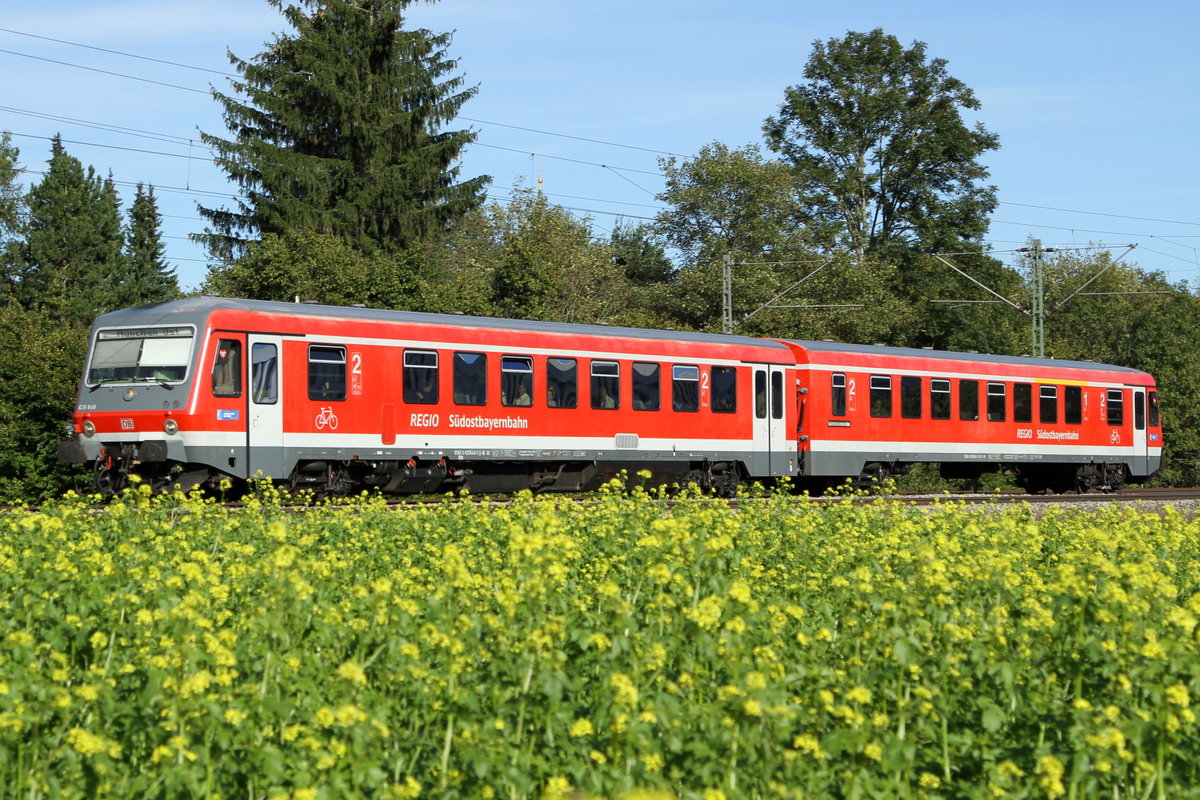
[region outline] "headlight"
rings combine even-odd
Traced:
[[[163,428],[164,432],[169,436],[174,435],[178,432],[178,423],[174,420],[169,418],[164,421]]]
[[[91,437],[95,434],[96,430],[95,424],[90,420],[85,420],[81,426],[83,435],[86,437]]]

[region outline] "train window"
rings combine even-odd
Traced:
[[[1134,390],[1134,426],[1136,430],[1145,430],[1145,397],[1143,392]]]
[[[920,418],[922,414],[921,377],[915,376],[901,376],[900,384],[901,417],[906,418]]]
[[[672,370],[672,407],[674,411],[693,412],[698,411],[700,403],[699,392],[699,367],[690,365],[673,365]]]
[[[1148,421],[1150,427],[1158,427],[1160,424],[1160,411],[1158,397],[1156,391],[1152,390],[1148,392]]]
[[[340,401],[346,399],[346,349],[340,346],[310,345],[308,352],[308,395],[310,400],[321,401]]]
[[[759,419],[765,419],[767,416],[767,382],[765,370],[756,370],[755,375],[755,416]]]
[[[455,405],[487,405],[487,354],[468,352],[455,352],[453,358],[453,393]]]
[[[1013,422],[1032,422],[1032,385],[1028,383],[1015,383],[1013,386]]]
[[[501,357],[501,401],[504,406],[531,406],[533,378],[532,358],[525,356],[514,356],[506,355]]]
[[[945,379],[930,379],[930,414],[932,419],[947,420],[951,418],[951,406],[950,381]]]
[[[658,411],[661,405],[660,368],[658,363],[636,362],[632,364],[632,377],[633,409],[638,410]]]
[[[616,409],[620,407],[619,392],[619,363],[610,361],[591,361],[591,407],[597,409]]]
[[[1107,425],[1119,426],[1124,424],[1123,397],[1123,391],[1119,389],[1109,389],[1107,392]]]
[[[979,421],[979,383],[975,380],[959,380],[959,419],[966,421]]]
[[[987,419],[990,421],[1005,421],[1006,417],[1006,391],[1005,384],[996,382],[989,382],[987,385]]]
[[[1064,422],[1068,424],[1080,424],[1082,421],[1082,388],[1079,386],[1064,386]]]
[[[1039,387],[1039,422],[1049,424],[1056,424],[1058,420],[1058,390],[1056,386],[1048,386],[1044,385]]]
[[[251,361],[251,389],[253,401],[258,404],[274,404],[278,402],[278,387],[277,348],[275,344],[267,343],[256,343],[252,345]]]
[[[405,350],[403,354],[403,398],[405,403],[414,404],[434,404],[438,402],[438,354],[434,351]]]
[[[546,392],[547,406],[554,408],[577,408],[577,364],[575,359],[557,357],[547,358]]]
[[[157,382],[178,382],[184,379],[190,359],[194,340],[194,331],[190,326],[100,330],[96,336],[86,377],[87,386],[95,386],[103,383],[145,380]]]
[[[847,412],[847,390],[846,377],[844,373],[833,373],[831,377],[831,412],[833,416],[845,416]]]
[[[892,377],[873,375],[870,379],[870,416],[875,417],[890,417],[892,413]]]
[[[771,415],[773,419],[783,419],[783,375],[781,371],[774,371],[771,376]]]
[[[737,373],[735,367],[727,367],[715,366],[711,368],[712,392],[711,408],[714,413],[736,413],[736,379]]]
[[[241,397],[241,341],[230,339],[219,339],[216,351],[212,372],[212,395],[218,397]]]

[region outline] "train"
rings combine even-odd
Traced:
[[[1162,465],[1163,437],[1158,393],[1151,374],[1101,363],[838,343],[197,296],[103,314],[92,327],[69,440],[58,445],[60,462],[91,465],[96,491],[110,495],[139,480],[156,490],[209,488],[261,479],[327,496],[374,490],[389,493],[592,491],[623,472],[657,485],[690,484],[726,496],[751,481],[813,490],[842,483],[869,487],[926,462],[951,479],[1007,469],[1028,492],[1112,491],[1150,476]]]

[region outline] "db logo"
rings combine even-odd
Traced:
[[[122,430],[133,430],[135,426],[133,420],[129,418],[120,418],[120,426]]]
[[[1110,443],[1115,445],[1120,444],[1121,440],[1121,434],[1119,430],[1113,430],[1110,434]]]

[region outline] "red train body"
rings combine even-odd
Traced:
[[[831,482],[849,477],[869,482],[921,462],[938,462],[949,476],[1014,466],[1028,489],[1116,488],[1129,477],[1144,478],[1160,466],[1162,441],[1156,391],[1149,374],[1105,365],[835,344],[211,298],[195,298],[105,314],[94,325],[75,415],[77,438],[60,446],[61,460],[94,464],[97,489],[116,492],[134,473],[159,488],[261,477],[333,493],[374,486],[388,492],[556,490],[594,489],[620,470],[651,472],[653,482],[687,481],[727,493],[747,479]]]

